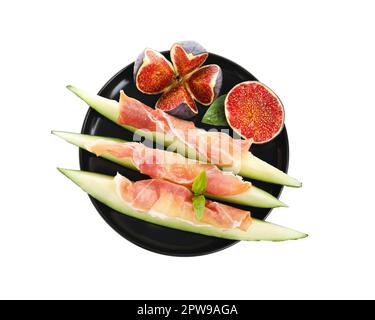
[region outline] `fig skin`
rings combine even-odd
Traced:
[[[213,92],[214,90],[214,97],[211,103],[217,98],[220,92],[222,86],[223,78],[223,73],[221,68],[219,66],[219,73],[217,77],[215,86]]]
[[[172,110],[166,112],[168,113],[179,118],[187,120],[192,118],[196,115],[189,106],[185,103],[182,103],[176,107]]]
[[[207,50],[202,46],[198,43],[194,41],[180,41],[182,42],[178,42],[175,44],[181,45],[188,54],[190,53],[194,55],[198,55],[203,53],[207,53]]]
[[[138,72],[140,68],[143,63],[144,58],[145,54],[145,50],[143,50],[138,56],[134,64],[133,73],[134,84],[135,82],[136,84],[136,80]]]

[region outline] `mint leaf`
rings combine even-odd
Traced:
[[[228,125],[225,114],[224,104],[226,96],[227,95],[222,95],[215,100],[208,109],[202,119],[202,123],[218,126],[226,126]]]
[[[192,200],[193,204],[194,211],[198,220],[200,220],[203,216],[204,211],[205,207],[205,197],[202,195],[195,195]]]
[[[202,171],[200,174],[195,177],[192,187],[192,190],[195,195],[199,195],[204,194],[206,189],[207,183],[207,176],[205,171]]]
[[[202,218],[204,212],[205,206],[205,198],[203,194],[204,194],[206,190],[207,180],[207,176],[206,171],[201,171],[200,174],[195,177],[192,187],[192,192],[193,190],[194,195],[192,199],[194,211],[198,220]]]

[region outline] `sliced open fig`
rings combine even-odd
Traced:
[[[280,100],[273,91],[264,85],[256,81],[248,81],[239,84],[232,88],[227,95],[225,102],[225,112],[228,123],[233,130],[246,139],[253,139],[253,143],[261,144],[273,140],[281,131],[284,124],[284,109]]]
[[[190,93],[195,100],[204,105],[210,105],[218,95],[220,91],[222,83],[222,72],[221,68],[217,65],[208,65],[202,67],[195,71],[190,75],[186,81],[186,85]]]
[[[187,75],[191,72],[198,68],[207,60],[208,54],[206,50],[199,44],[193,41],[183,41],[173,45],[170,51],[171,59],[177,74],[181,77],[183,77]]]
[[[134,66],[134,75],[136,86],[141,92],[148,94],[156,94],[160,93],[164,91],[175,82],[176,76],[172,64],[160,53],[154,50],[146,48],[140,55],[137,59]]]
[[[145,49],[143,53],[139,56],[134,66],[134,77],[137,88],[142,92],[148,94],[156,94],[163,93],[156,105],[156,107],[179,117],[186,119],[193,117],[198,111],[195,101],[205,105],[210,105],[218,95],[222,84],[222,72],[220,67],[216,65],[202,66],[208,56],[208,52],[199,44],[193,41],[185,41],[174,44],[171,49],[170,53],[173,65],[159,52],[149,49]]]
[[[169,90],[162,95],[157,102],[155,107],[180,118],[187,119],[191,118],[198,113],[198,110],[195,103],[190,94],[185,87],[183,83],[179,83],[179,84]]]

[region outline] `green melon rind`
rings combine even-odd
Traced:
[[[252,186],[249,190],[237,195],[221,196],[217,196],[206,194],[207,197],[217,200],[243,205],[264,208],[287,207],[287,205],[275,197],[268,193],[254,186]],[[111,142],[116,142],[125,143],[126,141],[119,139],[104,137],[81,134],[59,131],[52,131],[53,134],[72,144],[88,151],[87,145],[99,139]],[[100,156],[106,159],[131,169],[138,170],[131,161],[125,158],[118,158],[107,153]]]
[[[128,141],[115,138],[102,137],[91,135],[72,133],[71,132],[57,131],[53,130],[55,131],[51,131],[52,134],[57,136],[63,139],[69,143],[90,152],[87,148],[87,144],[93,143],[99,139],[111,142],[115,142],[124,143]],[[101,157],[121,165],[134,170],[138,170],[131,161],[125,158],[120,158],[113,156],[108,153],[101,155]]]
[[[302,183],[278,169],[257,158],[249,152],[242,160],[239,175],[245,177],[255,179],[262,181],[294,187],[301,187]],[[109,99],[96,95],[91,94],[70,85],[66,87],[90,106],[105,117],[118,124],[119,110],[119,105],[117,101]],[[195,150],[188,148],[181,142],[174,137],[164,135],[160,133],[153,133],[148,131],[140,130],[130,126],[121,125],[122,127],[132,132],[137,132],[137,134],[161,144],[167,147],[172,147],[176,150],[169,149],[191,158],[196,154]]]
[[[256,180],[293,187],[302,187],[302,183],[296,179],[290,176],[285,173],[253,155],[252,153],[248,152],[246,159],[242,159],[241,163],[241,167],[238,174],[242,176],[251,178]]]
[[[151,141],[154,141],[159,144],[168,147],[172,150],[180,153],[185,156],[190,155],[194,155],[197,153],[193,150],[187,147],[173,136],[164,134],[159,132],[153,132],[132,127],[133,126],[122,125],[118,123],[119,113],[119,104],[117,101],[99,96],[100,95],[94,95],[85,91],[68,84],[67,89],[74,93],[78,97],[88,104],[91,107],[104,116],[118,125],[129,131],[147,139]]]
[[[221,238],[233,240],[260,241],[281,241],[301,239],[307,237],[307,234],[257,219],[253,219],[253,223],[246,232],[239,229],[222,229],[211,226],[202,226],[194,225],[178,219],[169,217],[164,219],[152,216],[143,211],[137,210],[127,205],[118,195],[116,191],[116,186],[113,177],[108,176],[96,173],[64,169],[58,168],[58,170],[76,184],[84,191],[102,203],[119,212],[138,219],[151,223],[175,229]]]

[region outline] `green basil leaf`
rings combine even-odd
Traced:
[[[203,216],[204,211],[205,207],[205,197],[202,195],[196,195],[194,196],[193,197],[193,205],[194,211],[198,220],[200,220]]]
[[[205,193],[207,184],[207,176],[205,171],[202,171],[200,174],[195,177],[192,187],[192,190],[195,195],[200,195]]]
[[[202,123],[218,126],[226,126],[228,125],[225,114],[224,104],[226,96],[227,95],[222,95],[215,100],[208,109],[202,119]]]

